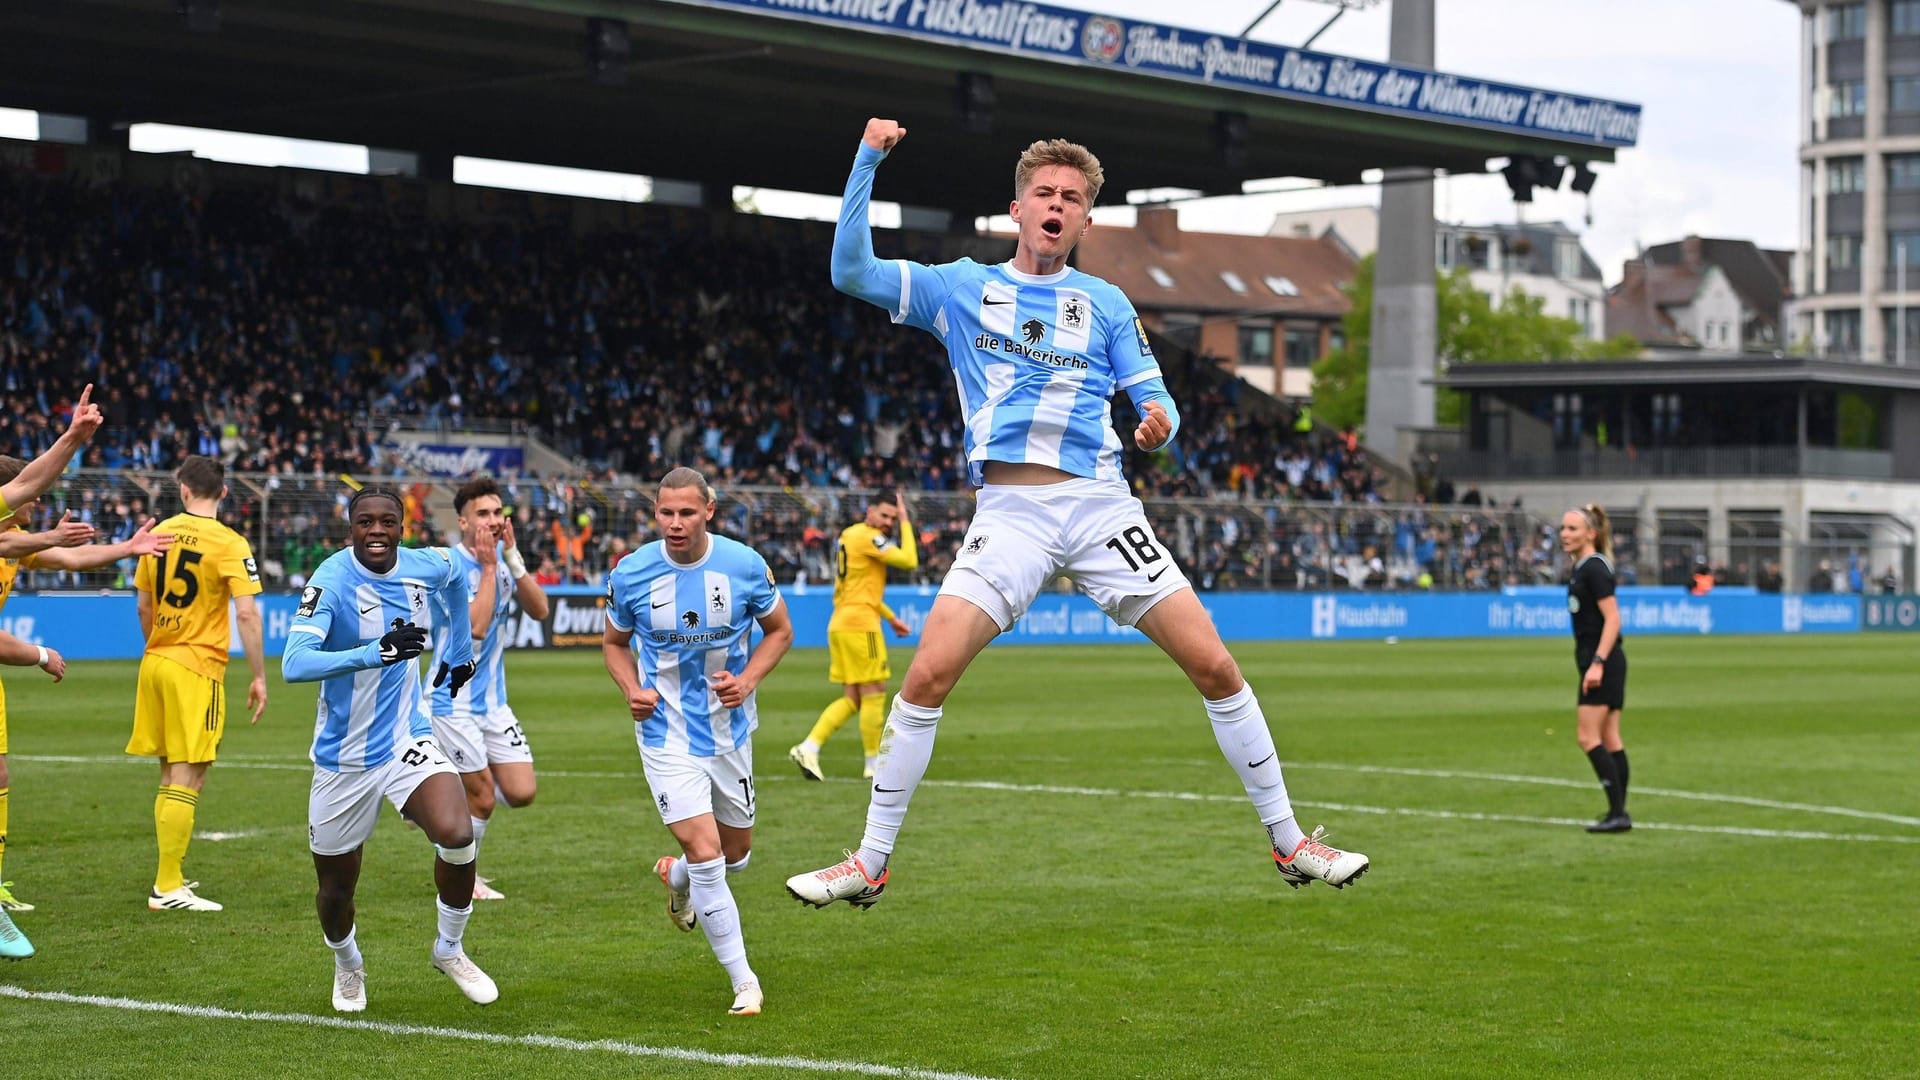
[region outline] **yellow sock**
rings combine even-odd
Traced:
[[[827,740],[857,712],[857,706],[844,695],[837,698],[824,709],[807,738],[817,746],[824,746]]]
[[[0,862],[3,862],[8,828],[8,800],[9,788],[0,786]],[[4,876],[0,873],[0,881],[4,881]]]
[[[860,728],[865,756],[870,759],[878,754],[886,720],[886,694],[869,694],[863,698],[860,708],[861,719]]]
[[[191,837],[199,793],[191,787],[164,785],[160,788],[155,812],[159,854],[159,866],[154,887],[157,892],[164,893],[181,887],[184,883],[182,866]]]

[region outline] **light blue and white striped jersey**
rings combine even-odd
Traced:
[[[433,716],[482,716],[507,705],[504,658],[509,630],[506,615],[514,595],[514,585],[510,570],[501,561],[496,561],[494,573],[496,596],[486,636],[473,648],[477,671],[456,697],[451,695],[447,683],[432,689],[431,712]],[[462,575],[469,600],[479,592],[482,571],[476,557],[462,544],[448,549],[455,570]],[[436,595],[433,602],[434,622],[433,646],[436,657],[446,651],[450,620],[440,593]],[[496,553],[504,552],[504,544],[496,540]]]
[[[863,144],[849,180],[835,237],[832,279],[841,290],[887,309],[893,321],[926,330],[941,339],[949,355],[966,424],[964,438],[970,481],[980,486],[986,461],[1045,464],[1082,478],[1122,480],[1121,442],[1111,423],[1111,399],[1116,391],[1127,390],[1136,407],[1159,401],[1178,430],[1178,414],[1134,307],[1118,286],[1068,267],[1043,277],[1022,273],[1009,264],[983,265],[967,259],[935,266],[873,258],[867,219],[873,173],[885,155]]]
[[[781,600],[765,560],[750,547],[724,536],[709,534],[708,554],[693,564],[678,564],[668,557],[662,541],[650,542],[621,560],[609,577],[607,619],[617,631],[635,633],[642,686],[659,692],[660,702],[651,716],[639,726],[643,744],[703,758],[727,753],[746,744],[757,725],[756,695],[749,694],[740,707],[726,709],[711,689],[709,678],[725,670],[737,676],[745,671],[752,650],[752,628],[778,605]]]
[[[321,681],[311,756],[317,767],[336,772],[362,771],[383,766],[414,740],[432,733],[418,660],[382,665],[379,639],[402,621],[433,631],[436,599],[448,625],[447,652],[434,658],[455,666],[473,659],[464,576],[456,570],[444,549],[399,549],[395,567],[380,575],[362,565],[349,547],[330,556],[314,571],[291,623],[282,660],[283,676],[290,682]]]

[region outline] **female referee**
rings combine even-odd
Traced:
[[[1594,503],[1564,513],[1559,532],[1561,547],[1574,561],[1568,585],[1568,605],[1575,642],[1576,667],[1581,671],[1577,703],[1576,739],[1590,761],[1609,803],[1606,815],[1586,828],[1590,833],[1628,832],[1633,825],[1626,811],[1629,761],[1619,732],[1628,667],[1615,588],[1610,528],[1605,511]]]

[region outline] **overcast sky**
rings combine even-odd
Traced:
[[[1436,69],[1636,103],[1644,107],[1639,145],[1599,172],[1592,198],[1593,225],[1584,226],[1587,199],[1569,192],[1537,193],[1526,220],[1562,220],[1587,234],[1586,245],[1612,283],[1637,247],[1695,234],[1753,239],[1767,247],[1796,248],[1799,10],[1783,0],[1436,0]],[[1050,0],[1064,6],[1236,36],[1269,5],[1266,0]],[[1353,189],[1187,203],[1182,210],[1183,228],[1221,231],[1262,231],[1273,211],[1377,201],[1377,189]],[[1436,191],[1436,214],[1444,220],[1478,224],[1515,221],[1515,208],[1503,180],[1496,175],[1445,180]],[[1389,3],[1348,12],[1314,44],[1315,50],[1385,60],[1388,40]],[[1337,9],[1315,0],[1287,0],[1249,36],[1255,40],[1298,46]],[[1123,225],[1129,213],[1110,208],[1095,219]]]

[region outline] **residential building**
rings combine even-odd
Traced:
[[[1464,266],[1473,285],[1497,304],[1514,289],[1542,301],[1545,313],[1579,322],[1585,336],[1596,340],[1605,336],[1606,289],[1599,266],[1586,252],[1577,233],[1562,223],[1473,226],[1436,223],[1436,266],[1442,273]]]
[[[1311,366],[1343,340],[1342,320],[1351,305],[1341,286],[1352,280],[1357,259],[1338,239],[1237,235],[1182,231],[1174,207],[1141,207],[1135,228],[1093,226],[1078,248],[1078,268],[1114,283],[1127,293],[1145,323],[1203,355],[1211,356],[1257,389],[1297,400],[1311,395]]]

